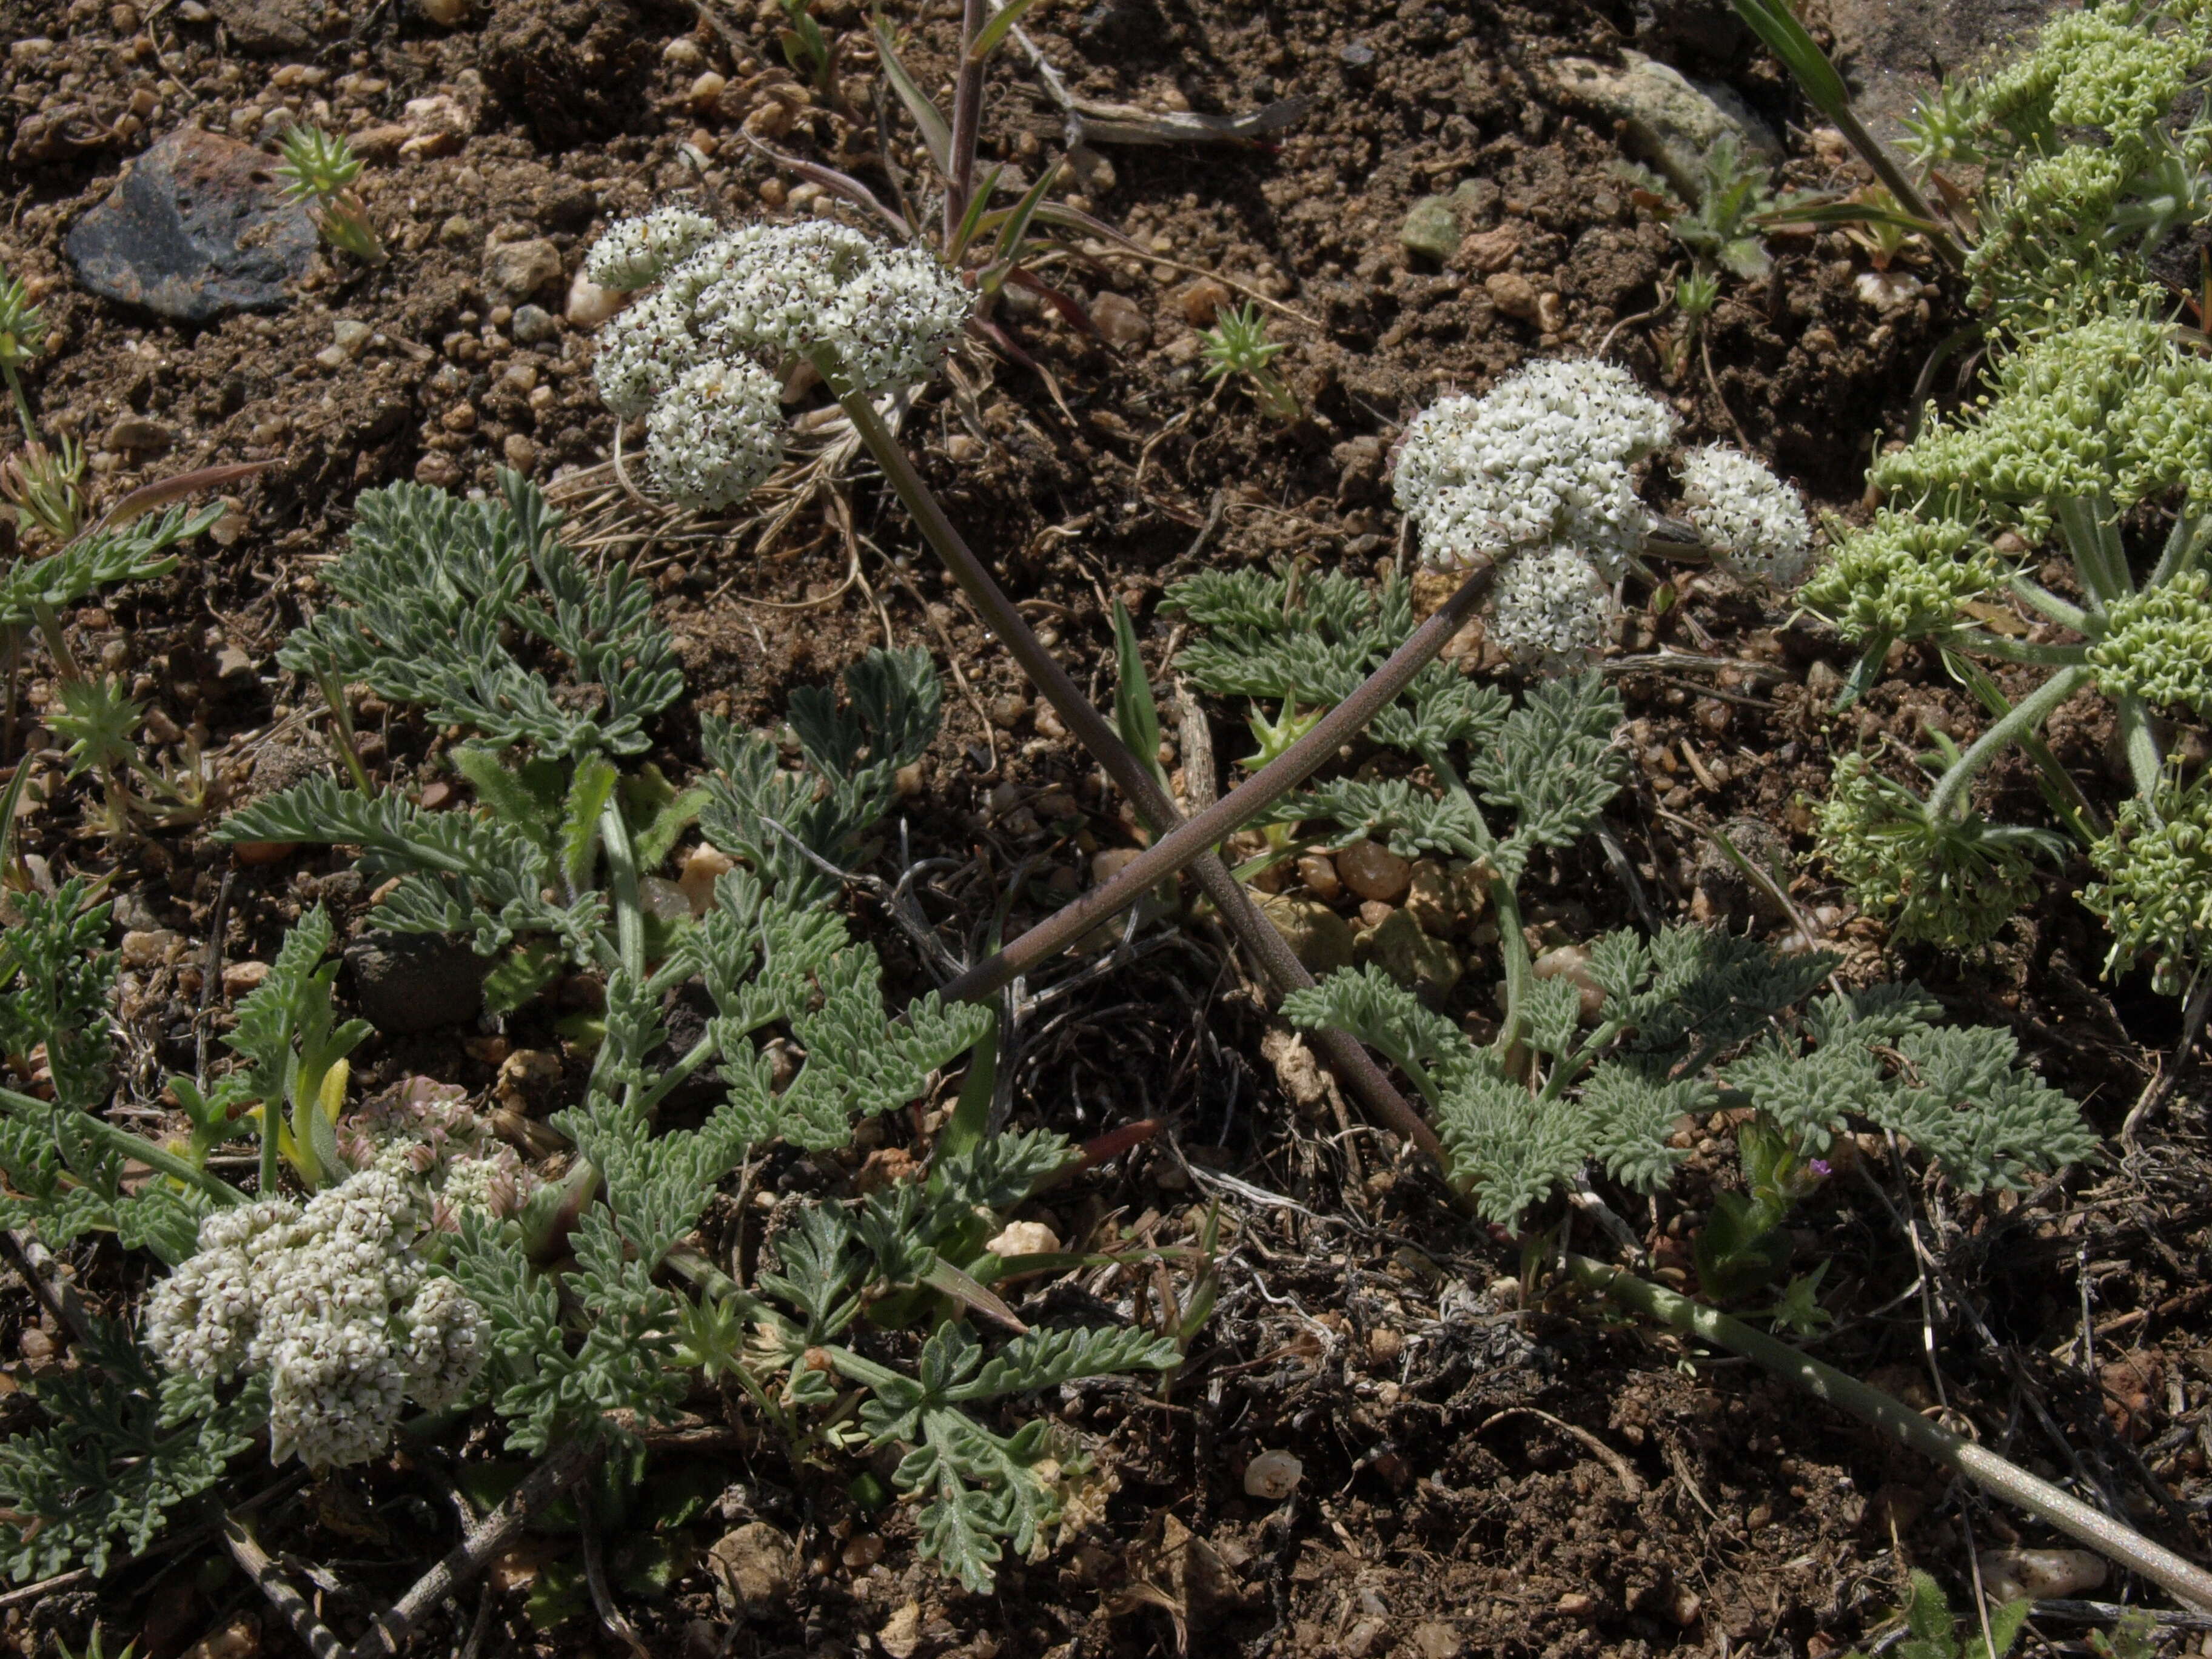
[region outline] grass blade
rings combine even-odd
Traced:
[[[898,57],[889,23],[878,14],[873,23],[886,77],[921,134],[923,143],[940,174],[949,174],[951,165],[951,126],[946,118],[923,92]]]
[[[1002,5],[978,33],[969,52],[969,62],[980,65],[994,52],[1034,3],[1036,0],[1009,0],[1009,3]]]

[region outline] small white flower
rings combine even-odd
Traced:
[[[783,434],[779,384],[756,363],[747,360],[710,362],[688,371],[658,399],[647,418],[647,459],[662,489],[680,506],[717,510],[743,500],[772,474],[782,458]]]
[[[483,1310],[451,1279],[435,1278],[426,1283],[401,1318],[406,1332],[404,1359],[409,1395],[425,1409],[439,1409],[462,1398],[482,1365],[489,1341]]]
[[[1503,565],[1498,575],[1490,629],[1492,639],[1516,658],[1547,669],[1579,668],[1605,643],[1613,614],[1611,597],[1596,580],[1588,561],[1572,546],[1553,545],[1517,553]]]
[[[1782,586],[1791,586],[1803,575],[1811,554],[1811,526],[1799,495],[1754,458],[1723,445],[1712,445],[1686,452],[1678,469],[1682,488],[1684,512],[1720,562],[1740,575],[1764,577]]]
[[[583,270],[586,280],[601,287],[623,292],[647,287],[717,235],[717,227],[710,218],[684,210],[667,207],[642,216],[619,221],[596,241],[586,257]]]
[[[1419,531],[1424,562],[1442,569],[1478,568],[1522,549],[1563,542],[1580,549],[1608,580],[1616,579],[1644,544],[1650,520],[1635,491],[1632,466],[1672,441],[1673,415],[1617,366],[1589,361],[1553,361],[1531,364],[1480,398],[1452,397],[1434,404],[1409,425],[1394,468],[1396,500]]]
[[[665,288],[616,314],[600,330],[593,368],[594,383],[606,408],[624,422],[644,414],[681,375],[701,361],[702,352],[675,296]]]
[[[695,329],[706,345],[732,353],[765,353],[778,358],[828,353],[845,381],[865,392],[922,380],[933,373],[946,345],[965,323],[972,302],[966,289],[926,249],[886,247],[864,234],[830,221],[794,225],[753,227],[708,246],[672,276],[670,285],[687,289]]]
[[[429,1207],[422,1183],[394,1170],[372,1167],[299,1206],[276,1199],[210,1217],[200,1229],[200,1251],[177,1268],[150,1297],[144,1334],[149,1346],[166,1367],[216,1381],[249,1366],[270,1373],[272,1458],[296,1455],[312,1468],[361,1462],[385,1449],[405,1397],[428,1407],[450,1404],[467,1392],[489,1350],[483,1314],[453,1280],[435,1277],[414,1248]]]

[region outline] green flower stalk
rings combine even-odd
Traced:
[[[2212,940],[2212,783],[2202,774],[2185,788],[2169,782],[2152,800],[2133,799],[2124,805],[2110,834],[2090,848],[2090,859],[2102,878],[2081,894],[2086,906],[2105,921],[2112,937],[2106,973],[2124,971],[2143,959],[2151,963],[2154,985],[2164,994],[2180,995],[2206,960]]]
[[[1991,392],[1960,416],[1933,421],[1916,443],[1877,460],[1869,477],[1892,500],[1870,526],[1845,538],[1801,596],[1863,653],[1845,701],[1874,678],[1890,645],[1901,640],[1933,641],[1952,653],[2057,671],[2014,706],[1978,668],[1961,665],[1961,677],[1979,677],[1996,722],[1964,752],[1954,751],[1925,805],[1847,759],[1821,826],[1821,851],[1863,908],[1891,918],[1897,936],[1959,947],[1984,942],[2033,891],[2036,836],[1981,823],[1970,810],[1973,781],[2015,743],[2071,793],[2039,734],[2045,720],[2075,692],[2093,686],[2116,703],[2120,738],[2139,799],[2148,805],[2161,788],[2165,766],[2150,714],[2157,707],[2212,710],[2212,605],[2199,561],[2212,534],[2212,362],[2185,348],[2166,327],[2140,317],[2112,316],[2035,337],[1997,362]],[[2079,604],[2000,560],[1990,540],[2002,526],[2033,542],[2053,534],[2068,556]],[[2010,596],[2069,638],[2027,638],[1983,626],[1991,602]],[[2122,524],[2162,507],[2172,516],[2155,558],[2129,546]]]
[[[283,159],[276,171],[286,182],[286,194],[290,200],[307,203],[319,233],[333,246],[367,262],[380,262],[386,257],[383,245],[366,208],[354,187],[363,165],[345,138],[311,125],[295,125],[288,131],[281,145]]]
[[[1875,772],[1864,756],[1846,754],[1836,767],[1830,798],[1819,811],[1816,835],[1820,855],[1866,912],[1884,918],[1896,943],[1923,942],[1957,951],[1978,947],[1991,939],[2010,917],[2033,901],[2047,876],[2045,858],[2063,845],[2058,837],[2038,830],[1992,825],[1972,815],[1956,818],[1942,816],[1906,788]]]

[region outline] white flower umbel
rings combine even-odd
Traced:
[[[669,290],[664,289],[628,307],[609,320],[599,331],[593,368],[594,382],[604,404],[619,420],[627,421],[646,414],[656,401],[680,376],[702,361],[702,353],[684,310]]]
[[[1811,557],[1812,529],[1799,495],[1757,459],[1734,448],[1717,444],[1686,452],[1678,467],[1685,514],[1719,562],[1739,575],[1764,578],[1781,586],[1792,586],[1803,574]]]
[[[1598,581],[1587,559],[1573,546],[1558,544],[1517,552],[1503,564],[1498,574],[1489,632],[1493,641],[1517,660],[1547,670],[1580,668],[1604,645],[1613,617],[1612,598]]]
[[[313,1469],[362,1462],[384,1450],[405,1399],[428,1408],[452,1403],[466,1393],[489,1351],[483,1313],[453,1281],[436,1277],[414,1248],[427,1219],[421,1186],[385,1169],[369,1169],[299,1206],[278,1199],[211,1217],[201,1225],[200,1250],[157,1287],[149,1301],[143,1334],[150,1349],[167,1367],[214,1382],[250,1368],[270,1374],[271,1461],[295,1455]]]
[[[691,309],[695,330],[708,347],[726,353],[830,360],[838,378],[854,390],[872,391],[921,381],[934,372],[949,342],[964,325],[973,302],[968,290],[926,248],[887,246],[859,231],[828,221],[753,228],[710,245],[673,275],[672,285],[698,283]]]
[[[681,506],[710,511],[740,502],[771,475],[782,459],[783,433],[779,383],[752,361],[714,361],[689,370],[658,399],[647,418],[647,459],[656,480],[669,497]]]
[[[716,236],[719,228],[706,216],[680,209],[665,208],[642,216],[619,221],[599,239],[588,253],[582,270],[586,280],[600,287],[618,291],[631,291],[648,286]]]
[[[1674,416],[1617,366],[1590,361],[1551,361],[1528,366],[1480,398],[1449,397],[1422,413],[1408,428],[1394,469],[1396,500],[1419,530],[1424,562],[1437,568],[1476,568],[1526,549],[1560,543],[1577,547],[1609,580],[1617,578],[1645,543],[1650,519],[1636,494],[1632,466],[1672,441]]]
[[[927,380],[973,309],[970,291],[926,248],[891,246],[834,221],[757,225],[698,237],[700,216],[666,210],[616,226],[591,251],[586,273],[607,286],[632,286],[657,276],[660,288],[613,318],[600,332],[593,376],[604,403],[622,421],[647,416],[652,469],[670,495],[686,507],[732,506],[767,477],[781,457],[780,378],[798,358],[818,364],[840,393],[891,390]]]

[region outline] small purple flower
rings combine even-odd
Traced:
[[[1811,1173],[1817,1176],[1824,1178],[1832,1174],[1832,1166],[1825,1160],[1815,1158],[1810,1160],[1808,1166]]]

